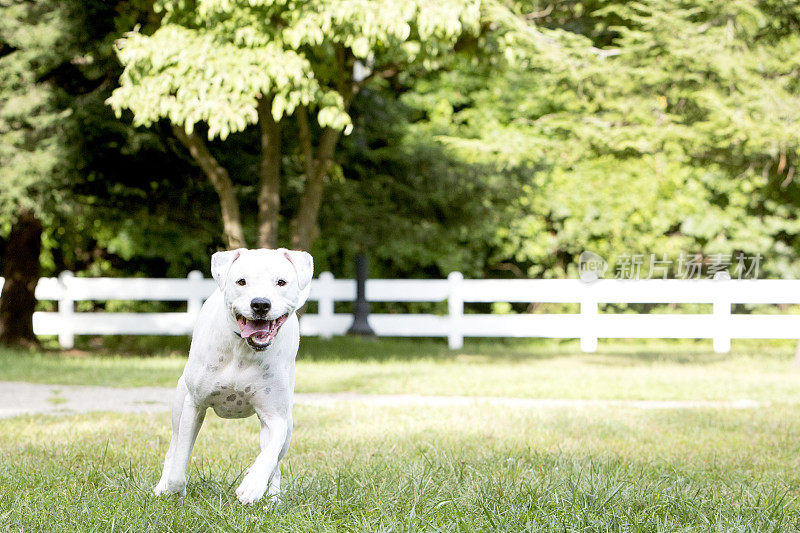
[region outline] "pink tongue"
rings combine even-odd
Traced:
[[[239,317],[237,320],[243,338],[249,338],[254,335],[259,334],[257,338],[262,338],[268,334],[270,329],[268,320],[248,320],[243,317]]]

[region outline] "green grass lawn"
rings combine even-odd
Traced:
[[[580,354],[574,342],[475,342],[454,353],[435,341],[338,339],[331,341],[303,339],[296,380],[300,391],[493,395],[550,398],[729,399],[748,398],[772,403],[755,409],[640,410],[632,408],[515,409],[485,406],[436,408],[414,407],[374,407],[344,403],[335,408],[297,406],[292,448],[283,464],[285,499],[278,507],[241,507],[233,492],[257,450],[257,425],[254,420],[221,420],[210,412],[195,449],[186,499],[156,499],[151,494],[170,435],[167,413],[142,415],[100,413],[70,416],[27,416],[0,420],[0,527],[14,531],[519,531],[800,531],[800,372],[791,366],[792,343],[735,343],[733,354],[714,355],[708,343],[664,342],[603,343],[597,354]],[[185,360],[179,353],[141,357],[73,352],[68,354],[1,351],[0,380],[136,386],[173,385]]]
[[[800,402],[800,369],[792,366],[794,343],[736,342],[731,354],[713,354],[710,342],[603,342],[596,354],[581,354],[576,342],[508,341],[468,342],[463,350],[451,351],[440,341],[404,339],[369,341],[347,338],[324,341],[313,338],[303,338],[297,366],[297,391],[302,392],[352,392],[386,394],[474,395],[549,398],[686,400],[752,400],[795,404]],[[18,380],[63,384],[94,384],[118,386],[174,386],[185,362],[185,351],[141,357],[75,352],[70,354],[0,351],[0,380]]]
[[[210,414],[196,444],[186,499],[157,499],[149,492],[157,479],[169,432],[167,415],[99,414],[57,417],[22,417],[0,421],[0,522],[9,530],[42,531],[524,531],[798,531],[800,520],[800,407],[752,410],[633,410],[629,409],[523,410],[473,408],[374,408],[352,405],[336,409],[301,407],[295,409],[295,432],[292,447],[283,465],[285,496],[278,508],[241,507],[233,492],[257,450],[257,424],[252,420],[227,421]]]

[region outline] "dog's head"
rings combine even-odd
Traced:
[[[242,338],[255,350],[260,351],[270,346],[281,327],[288,317],[304,304],[308,296],[310,283],[313,273],[313,257],[304,251],[257,249],[251,250],[243,249],[213,253],[211,260],[211,272],[224,296],[225,306],[237,324]]]

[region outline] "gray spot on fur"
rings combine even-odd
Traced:
[[[231,402],[235,400],[236,399],[236,395],[234,394],[232,394],[226,397],[227,401]]]

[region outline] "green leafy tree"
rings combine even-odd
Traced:
[[[587,248],[613,261],[621,254],[666,254],[673,259],[680,253],[763,255],[762,275],[793,277],[800,275],[798,248],[800,190],[796,184],[800,100],[798,73],[800,10],[795,2],[745,0],[735,1],[646,0],[641,2],[600,1],[556,3],[520,2],[510,8],[498,5],[492,16],[502,28],[492,34],[509,60],[498,69],[479,71],[466,64],[412,90],[403,99],[426,116],[416,127],[430,131],[464,161],[522,172],[522,188],[491,243],[494,264],[513,263],[519,275],[553,277],[575,275],[575,258]]]
[[[39,256],[41,248],[42,217],[49,217],[48,209],[60,200],[70,157],[70,145],[63,140],[68,134],[69,125],[59,89],[53,80],[55,72],[74,55],[75,12],[73,4],[46,0],[32,1],[5,1],[0,4],[0,185],[0,231],[9,236],[5,257],[4,272],[5,282],[0,299],[0,344],[15,345],[36,343],[31,320],[36,301],[34,294],[40,271]]]
[[[258,247],[276,246],[280,203],[282,137],[291,117],[300,146],[304,178],[299,204],[291,220],[291,245],[308,249],[318,233],[317,220],[325,182],[329,174],[340,135],[350,131],[352,124],[348,111],[354,96],[370,81],[396,75],[412,76],[437,67],[438,58],[452,50],[462,35],[479,31],[480,7],[476,1],[452,0],[445,2],[410,1],[338,2],[316,1],[299,3],[244,0],[161,1],[155,6],[163,15],[162,26],[149,36],[135,31],[119,42],[119,57],[125,67],[119,86],[109,101],[115,110],[131,109],[136,124],[147,125],[163,119],[171,122],[175,134],[199,164],[219,195],[226,244],[230,247],[246,246],[235,188],[226,168],[215,158],[198,129],[209,139],[225,139],[252,124],[259,125],[261,153],[258,193]]]
[[[152,276],[185,276],[189,270],[206,266],[209,250],[219,246],[218,215],[215,192],[205,179],[196,180],[194,164],[167,126],[147,129],[133,127],[129,121],[120,121],[105,102],[117,85],[122,72],[113,43],[134,27],[151,31],[159,25],[161,19],[153,13],[151,0],[83,0],[80,55],[58,81],[69,94],[77,150],[73,161],[74,169],[68,188],[71,198],[69,216],[61,216],[52,231],[45,230],[42,264],[45,271],[71,270],[89,275],[130,275],[141,273]]]
[[[135,135],[131,126],[118,122],[104,102],[122,71],[110,44],[137,23],[148,23],[146,16],[153,4],[147,0],[121,0],[113,4],[102,0],[38,1],[7,1],[0,4],[0,244],[4,245],[3,275],[6,279],[0,299],[0,342],[12,345],[36,343],[31,319],[36,303],[34,292],[40,273],[52,274],[65,269],[109,272],[107,256],[123,259],[133,247],[122,228],[138,223],[134,229],[144,232],[149,225],[164,224],[155,218],[165,209],[138,219],[143,191],[139,189],[132,203],[131,184],[147,190],[155,198],[152,183],[155,172],[142,172],[144,163],[164,165],[164,157],[147,148],[153,145],[153,133]],[[170,247],[177,253],[187,245]],[[152,243],[153,232],[146,236]]]

